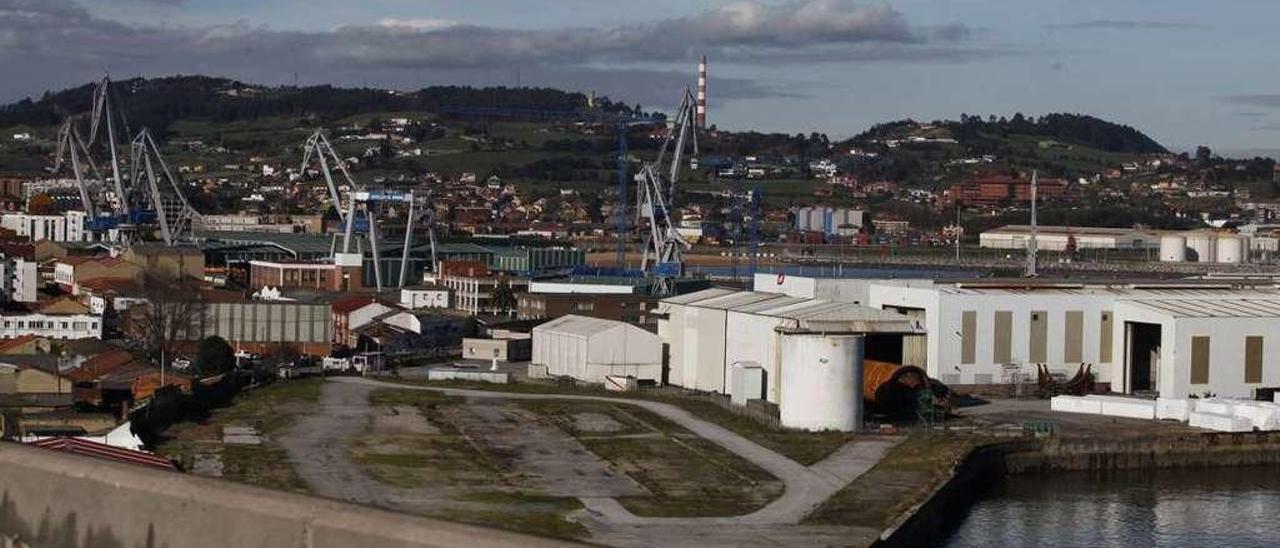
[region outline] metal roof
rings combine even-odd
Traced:
[[[635,325],[619,321],[575,315],[567,315],[536,326],[533,331],[547,331],[575,335],[585,338],[589,338],[594,335],[617,329],[632,329],[646,333],[651,333]]]
[[[664,299],[660,302],[665,303],[685,305],[695,303],[717,297],[738,293],[738,291],[722,288],[712,288]]]
[[[1011,283],[973,283],[937,284],[933,287],[942,293],[952,295],[1049,295],[1080,296],[1099,295],[1126,298],[1204,298],[1208,299],[1223,298],[1257,297],[1262,298],[1273,297],[1280,298],[1280,290],[1268,284],[1242,287],[1228,283],[1193,283],[1175,282],[1155,284],[1117,284],[1113,285],[1076,283],[1049,284],[1032,282],[1024,284]]]
[[[1231,299],[1154,299],[1126,300],[1121,302],[1130,303],[1159,313],[1171,315],[1176,318],[1280,318],[1280,298],[1246,298]]]
[[[905,315],[857,304],[786,296],[780,294],[713,289],[664,300],[663,303],[711,309],[776,318],[786,321],[792,325],[783,325],[782,329],[833,333],[924,333],[924,327],[917,321]]]

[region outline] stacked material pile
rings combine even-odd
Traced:
[[[1117,396],[1088,395],[1083,397],[1073,396],[1057,396],[1052,399],[1050,408],[1054,411],[1143,419],[1174,420],[1187,423],[1194,427],[1227,432],[1239,432],[1280,430],[1280,402],[1270,402],[1223,398],[1177,399],[1162,398],[1150,400]]]

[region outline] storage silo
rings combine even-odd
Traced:
[[[1161,238],[1160,245],[1160,260],[1163,262],[1184,262],[1187,258],[1187,237],[1180,235],[1166,235]]]
[[[783,337],[781,372],[780,417],[782,426],[812,431],[833,430],[849,432],[860,428],[863,411],[862,383],[863,379],[864,337],[860,335],[791,334]]]
[[[1187,259],[1202,263],[1209,263],[1216,262],[1216,234],[1205,232],[1187,233],[1187,247],[1189,250],[1189,255]]]
[[[1245,237],[1237,235],[1225,235],[1217,239],[1217,250],[1216,261],[1220,263],[1229,264],[1240,264],[1247,261],[1247,246]]]

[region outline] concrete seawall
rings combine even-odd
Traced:
[[[378,548],[566,546],[570,543],[389,512],[301,495],[271,491],[227,482],[140,467],[0,442],[0,545],[69,546],[88,548],[157,548],[286,547],[315,548],[373,546]]]
[[[1280,464],[1280,432],[1254,432],[1250,433],[1211,433],[1116,440],[1095,438],[1024,440],[997,443],[975,449],[952,471],[951,478],[936,487],[925,502],[904,512],[873,546],[880,548],[937,545],[964,519],[970,506],[985,494],[986,490],[1007,475],[1067,471],[1147,470],[1169,468],[1199,468]]]

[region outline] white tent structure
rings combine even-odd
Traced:
[[[543,324],[533,329],[533,364],[546,366],[549,375],[569,377],[587,382],[603,383],[606,376],[630,376],[640,380],[661,380],[663,365],[662,341],[657,335],[636,326],[622,322],[574,315],[568,315]]]

